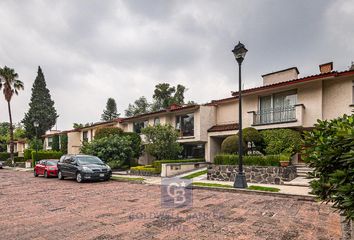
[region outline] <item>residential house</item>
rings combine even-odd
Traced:
[[[243,112],[242,116],[243,128],[253,127],[259,130],[282,128],[289,128],[301,131],[312,128],[318,119],[331,119],[351,113],[354,102],[354,69],[340,72],[333,71],[333,63],[327,63],[319,66],[319,74],[298,78],[299,70],[295,67],[263,75],[263,86],[242,90],[242,104]],[[68,152],[72,154],[79,153],[82,142],[93,140],[96,130],[103,127],[118,127],[127,132],[135,132],[140,134],[142,129],[148,125],[169,124],[175,127],[180,133],[178,140],[183,146],[182,158],[194,158],[205,157],[206,161],[212,162],[216,154],[220,152],[222,141],[228,136],[237,134],[239,127],[238,105],[239,107],[238,93],[234,92],[230,97],[213,101],[200,105],[195,104],[183,106],[173,105],[166,109],[123,119],[121,118],[106,122],[97,123],[86,127],[67,131],[68,139]],[[145,153],[138,161],[142,164],[152,163],[153,158]],[[141,135],[143,140],[145,136]]]
[[[14,153],[18,153],[18,157],[22,157],[24,156],[24,152],[27,148],[28,150],[29,145],[28,144],[27,139],[18,139],[13,142],[14,144]],[[8,143],[7,146],[7,152],[10,153],[10,143]]]
[[[300,130],[308,129],[312,128],[318,119],[332,119],[347,114],[351,114],[353,105],[354,97],[353,91],[354,71],[350,70],[341,72],[333,71],[333,62],[319,65],[320,74],[298,78],[299,70],[295,67],[263,75],[263,85],[258,87],[242,90],[242,104],[243,112],[242,116],[243,128],[249,127],[253,127],[259,130],[281,128],[290,128]],[[222,140],[228,136],[237,133],[239,127],[238,104],[238,92],[234,92],[232,97],[214,101],[206,105],[216,106],[216,125],[208,130],[208,141],[206,159],[213,162],[214,157],[220,150]]]

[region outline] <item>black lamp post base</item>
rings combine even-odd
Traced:
[[[247,184],[245,175],[243,174],[245,173],[237,173],[234,184],[234,188],[247,188]]]

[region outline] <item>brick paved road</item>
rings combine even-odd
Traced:
[[[250,239],[254,240],[261,239],[340,239],[339,217],[328,206],[310,202],[305,202],[282,198],[200,190],[194,190],[194,198],[193,209],[175,209],[167,211],[160,208],[160,193],[159,186],[114,182],[116,181],[79,184],[70,180],[61,181],[54,179],[34,178],[31,173],[0,170],[0,239],[134,239]]]

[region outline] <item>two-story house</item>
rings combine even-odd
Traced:
[[[263,85],[258,87],[242,90],[242,102],[243,112],[242,116],[243,128],[249,127],[253,127],[259,130],[279,128],[290,128],[300,130],[308,129],[312,128],[318,119],[332,119],[347,114],[351,114],[354,96],[353,92],[354,70],[343,71],[341,72],[333,71],[333,63],[327,63],[319,66],[320,70],[320,74],[298,78],[299,70],[295,67],[263,75]],[[207,105],[216,107],[216,125],[208,130],[208,151],[205,158],[209,161],[213,161],[214,156],[220,151],[222,140],[229,136],[238,132],[238,124],[239,120],[238,111],[238,92],[234,92],[232,97],[224,99],[213,101]]]

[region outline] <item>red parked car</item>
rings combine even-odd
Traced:
[[[52,177],[57,177],[58,170],[57,167],[58,160],[48,159],[46,160],[40,160],[36,165],[34,168],[34,176],[37,177],[39,176],[37,175],[44,175],[45,178]]]

